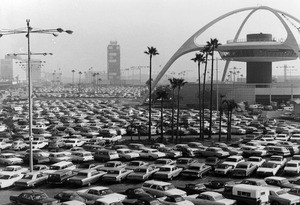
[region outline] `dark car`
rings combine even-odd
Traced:
[[[206,188],[207,191],[212,191],[221,192],[223,191],[225,186],[228,185],[236,184],[233,182],[235,181],[231,181],[227,179],[220,179],[216,180],[212,180],[209,182],[204,184]]]
[[[36,205],[43,205],[45,204],[50,205],[54,204],[53,205],[58,203],[58,200],[57,200],[53,198],[49,198],[45,193],[37,191],[32,191],[30,192],[24,192],[17,196],[14,195],[10,196],[10,201],[17,204],[21,204]]]
[[[76,192],[72,191],[65,191],[61,192],[55,195],[54,198],[59,200],[61,202],[70,201],[75,200],[83,202],[86,202],[86,199],[78,195]]]
[[[47,182],[48,183],[54,185],[60,185],[65,183],[69,180],[68,179],[76,175],[76,173],[71,170],[58,170],[53,173],[49,174],[49,176]]]
[[[214,169],[214,168],[220,161],[221,160],[217,157],[207,157],[205,161],[205,164],[211,166],[212,168],[213,171]]]
[[[143,189],[139,188],[131,188],[127,189],[124,193],[121,194],[125,194],[127,197],[126,199],[121,202],[125,205],[130,205],[136,203],[138,199],[146,197],[154,197],[148,193],[146,193]]]
[[[203,183],[199,183],[195,184],[191,183],[190,184],[186,184],[185,187],[176,187],[179,189],[183,190],[188,194],[186,195],[199,194],[203,192],[207,191],[206,187]]]
[[[137,201],[132,204],[136,205],[159,205],[163,204],[156,199],[157,198],[149,197],[143,197],[137,200]]]

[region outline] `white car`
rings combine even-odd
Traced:
[[[249,157],[247,161],[250,162],[258,167],[260,167],[266,160],[261,157],[256,156],[252,156],[250,157]]]
[[[162,203],[164,205],[195,205],[192,202],[187,200],[180,196],[176,196],[172,195],[174,196],[166,196],[158,198],[158,201]]]
[[[10,148],[12,144],[10,143],[4,142],[0,142],[0,150],[2,150]]]
[[[288,141],[290,137],[289,135],[285,134],[278,134],[275,139],[276,140],[284,141]]]
[[[80,162],[93,161],[94,159],[94,157],[91,152],[87,151],[75,151],[77,152],[72,152],[71,157],[71,161],[76,162]]]
[[[209,191],[204,192],[199,194],[190,195],[186,197],[183,197],[187,200],[191,201],[195,205],[212,204],[219,204],[228,205],[232,205],[236,204],[236,200],[229,199],[225,198],[222,194],[215,192]]]
[[[286,163],[287,163],[287,159],[282,156],[278,155],[272,155],[268,161],[269,162],[275,163],[281,166],[279,167],[282,168],[283,168]]]
[[[88,201],[96,201],[96,200],[101,198],[102,199],[113,198],[119,200],[124,200],[126,197],[126,195],[115,193],[110,189],[107,187],[100,186],[96,186],[88,189],[79,190],[77,191],[78,195],[84,198]]]
[[[73,147],[79,147],[84,145],[85,141],[81,139],[75,138],[69,138],[63,142],[65,142],[65,147],[70,147],[68,148]]]
[[[47,146],[48,144],[48,142],[44,141],[32,141],[32,149],[41,149]]]
[[[16,140],[18,141],[14,141],[11,146],[12,149],[15,150],[21,150],[26,148],[30,145],[26,144],[23,140]]]
[[[234,155],[232,156],[228,156],[230,157],[226,158],[222,164],[226,164],[232,166],[234,169],[236,166],[239,162],[243,162],[245,161],[243,157],[238,155]]]
[[[124,159],[128,160],[138,158],[140,156],[138,152],[135,152],[129,149],[123,148],[119,149],[117,149],[117,153],[118,153],[120,158],[123,159]]]
[[[160,152],[156,149],[154,149],[148,148],[150,149],[145,149],[140,152],[139,155],[141,158],[154,159],[161,158],[166,156],[166,154],[162,152]]]
[[[22,167],[18,165],[9,165],[11,166],[6,166],[6,167],[2,169],[0,173],[5,172],[15,173],[19,174],[23,174],[29,172],[29,169],[24,167]]]
[[[175,187],[172,183],[160,181],[154,180],[149,180],[145,182],[144,182],[142,186],[142,189],[148,193],[152,194],[154,196],[159,197],[175,195],[184,196],[182,197],[187,196],[186,192],[182,190],[175,188]]]
[[[0,187],[1,189],[9,187],[13,185],[16,181],[20,180],[23,176],[24,175],[19,173],[3,172],[5,173],[0,173]]]
[[[17,164],[21,164],[23,163],[23,159],[15,156],[15,154],[9,153],[3,153],[1,154],[0,155],[0,164],[9,165]]]
[[[280,168],[280,165],[272,162],[266,162],[262,164],[261,167],[258,168],[256,172],[258,174],[256,175],[271,176],[275,176],[278,172]]]
[[[299,174],[300,172],[300,161],[297,161],[291,160],[287,162],[284,168],[283,172],[289,174]]]

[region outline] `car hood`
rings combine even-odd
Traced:
[[[281,196],[279,197],[287,200],[290,200],[292,202],[290,203],[295,203],[300,202],[300,200],[299,196],[294,195],[286,193],[286,194],[279,195]]]
[[[217,202],[222,203],[226,205],[231,205],[236,203],[236,200],[228,199],[220,199],[222,200],[218,200]]]

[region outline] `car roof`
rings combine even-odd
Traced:
[[[153,184],[164,186],[166,185],[170,185],[172,183],[160,181],[154,180],[147,180],[149,181],[145,181],[144,183],[148,183]]]
[[[90,189],[97,190],[105,190],[110,189],[108,187],[100,186],[96,186],[89,189],[90,191]]]

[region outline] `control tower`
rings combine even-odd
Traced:
[[[233,61],[246,62],[246,66],[247,70],[246,75],[246,83],[256,83],[254,84],[262,83],[266,84],[272,82],[272,62],[294,60],[298,58],[297,53],[295,53],[293,49],[283,46],[283,42],[273,38],[271,34],[257,33],[259,34],[248,34],[245,42],[237,40],[233,41],[227,41],[227,44],[222,45],[219,49],[219,53],[222,58],[227,61]]]

